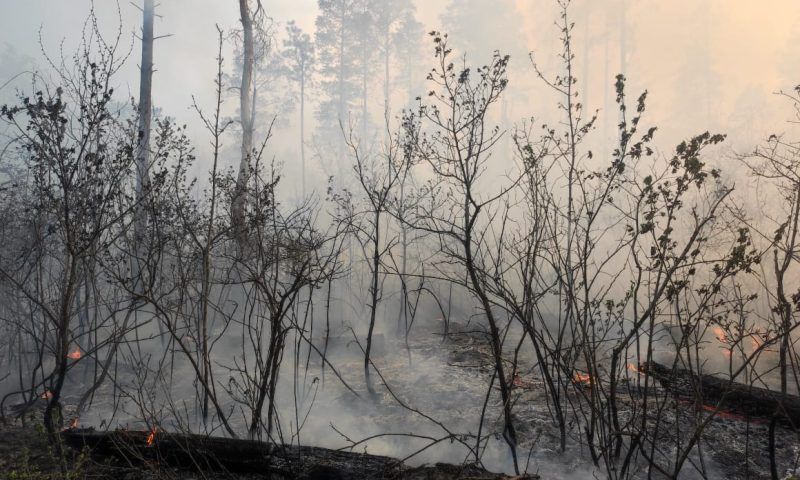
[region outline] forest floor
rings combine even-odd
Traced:
[[[64,456],[58,456],[41,427],[16,423],[0,423],[0,479],[16,480],[97,479],[131,480],[140,479],[155,480],[168,479],[172,480],[209,479],[252,480],[266,478],[277,480],[292,479],[325,480],[376,479],[443,480],[457,479],[496,480],[513,478],[500,474],[492,473],[473,465],[453,465],[440,463],[415,467],[409,467],[392,458],[353,452],[345,452],[320,448],[302,448],[302,457],[290,453],[276,458],[272,468],[258,473],[234,473],[225,471],[188,469],[150,458],[130,456],[123,460],[116,456],[104,454],[100,455],[87,449],[79,452],[64,446]],[[530,475],[515,478],[533,480],[539,477]],[[126,448],[128,453],[134,450]]]
[[[344,426],[365,438],[376,432],[391,432],[402,426],[410,432],[442,435],[418,414],[398,404],[397,394],[409,406],[436,415],[455,432],[473,431],[486,395],[486,387],[492,371],[492,359],[485,333],[469,325],[453,325],[448,339],[443,342],[439,326],[434,326],[411,341],[407,352],[401,339],[387,339],[387,350],[395,352],[375,361],[394,393],[385,388],[369,401],[355,401],[350,393],[342,392],[342,404],[350,405],[350,415],[357,423],[345,425],[344,408],[338,408],[340,415],[327,421],[339,428]],[[40,418],[34,418],[24,427],[18,423],[0,424],[0,479],[48,479],[65,478],[61,471],[69,471],[71,479],[176,479],[212,478],[247,479],[264,478],[264,474],[233,474],[217,472],[203,475],[170,467],[164,462],[146,461],[132,464],[70,451],[63,463],[54,452],[40,426]],[[570,422],[566,452],[558,452],[558,430],[554,425],[541,379],[532,366],[532,359],[520,358],[519,376],[515,380],[515,417],[521,456],[527,458],[526,470],[540,473],[545,478],[591,478],[602,473],[591,466],[579,422]],[[487,479],[514,478],[493,473],[468,463],[470,459],[432,449],[416,457],[410,466],[397,467],[398,460],[381,455],[402,456],[404,449],[372,447],[360,446],[349,451],[316,448],[314,457],[290,469],[286,475],[272,473],[271,478],[344,479],[348,478]],[[706,428],[700,443],[702,454],[690,459],[707,478],[770,479],[766,437],[767,424],[723,415],[713,419]],[[690,432],[699,415],[706,415],[677,401],[668,401],[662,416],[653,420],[659,423],[659,441],[667,454],[677,432]],[[779,427],[776,448],[782,479],[798,466],[800,459],[800,436],[786,428]],[[499,437],[488,444],[485,465],[490,470],[509,470],[503,463],[507,448]],[[360,356],[339,359],[342,374],[353,385],[357,385],[363,374]],[[500,405],[493,394],[487,406],[485,432],[497,432],[501,427]],[[581,394],[570,394],[570,401],[575,407],[581,404]],[[622,411],[635,409],[636,401],[622,402]],[[319,439],[310,434],[302,443],[316,443]],[[645,464],[639,465],[642,478],[648,476]],[[413,451],[415,444],[408,443],[404,451]],[[443,460],[453,464],[436,463]]]
[[[722,412],[711,419],[703,431],[699,445],[688,459],[695,467],[685,466],[679,478],[715,478],[737,480],[771,480],[768,441],[769,422],[762,419],[748,419]],[[587,465],[589,457],[580,421],[569,421],[567,451],[561,453],[557,451],[558,435],[545,393],[543,380],[528,359],[520,359],[514,383],[516,429],[521,450],[529,450],[546,468],[537,470],[544,475],[563,459],[565,477],[580,478],[583,472],[589,475],[598,475],[597,471]],[[675,454],[674,445],[676,437],[684,438],[693,432],[697,423],[706,419],[711,413],[670,397],[658,407],[654,402],[650,410],[658,413],[649,415],[648,426],[657,435],[662,463],[669,463],[669,455]],[[490,346],[486,334],[464,325],[453,324],[445,353],[448,365],[460,367],[486,379],[490,376],[493,363]],[[776,459],[779,466],[779,478],[800,480],[800,434],[783,425],[778,425],[776,433]],[[620,395],[620,413],[623,418],[637,408],[639,401],[635,398],[637,387],[634,372],[629,384],[631,395]],[[585,399],[577,387],[569,394],[568,403],[578,412],[585,408]],[[640,478],[651,478],[645,461],[638,466]],[[658,387],[650,387],[658,389],[659,397],[670,396]],[[508,371],[512,368],[512,358],[506,358]],[[574,460],[583,458],[583,467]],[[494,416],[499,416],[500,410],[495,407]]]

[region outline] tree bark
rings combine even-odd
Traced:
[[[305,67],[305,59],[301,68],[300,79],[300,140],[302,180],[302,195],[305,200],[306,194],[306,166],[305,143]]]
[[[240,15],[243,31],[243,44],[244,50],[242,75],[240,91],[240,119],[242,131],[241,157],[232,206],[232,219],[235,237],[241,248],[244,244],[244,238],[246,234],[245,216],[246,200],[246,189],[249,178],[250,164],[253,147],[253,107],[254,95],[253,88],[254,46],[253,20],[248,0],[239,0]]]
[[[370,290],[371,301],[370,310],[370,319],[366,344],[364,363],[365,380],[368,389],[371,394],[375,394],[371,381],[369,373],[369,366],[377,308],[379,299],[380,237],[380,226],[381,208],[380,204],[376,209],[374,223],[373,251],[372,260],[372,276]]]
[[[143,11],[142,44],[140,75],[140,85],[138,115],[138,128],[135,160],[137,172],[136,177],[136,207],[134,211],[134,255],[131,261],[132,278],[134,282],[134,292],[138,294],[143,291],[144,283],[141,278],[142,266],[145,254],[144,243],[148,218],[147,211],[144,202],[149,188],[150,152],[150,136],[152,116],[152,86],[153,64],[154,24],[154,0],[144,0]]]

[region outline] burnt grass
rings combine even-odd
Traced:
[[[169,434],[158,435],[155,448],[145,447],[147,432],[133,431],[105,433],[79,429],[62,435],[64,442],[63,455],[59,456],[41,427],[40,412],[34,411],[24,426],[19,420],[0,422],[0,479],[110,478],[115,479],[183,479],[208,478],[248,479],[264,478],[281,479],[297,478],[302,479],[494,479],[513,478],[490,472],[474,464],[457,465],[437,463],[411,467],[393,458],[354,451],[295,446],[260,454],[246,451],[253,446],[241,441],[194,436],[173,436],[180,448],[169,448]],[[575,479],[592,468],[579,421],[570,426],[567,451],[562,453],[557,450],[558,431],[551,419],[543,384],[533,371],[521,368],[519,382],[515,386],[515,418],[522,455],[532,450],[548,467],[531,468],[546,478],[560,478],[563,474]],[[718,413],[706,426],[700,441],[700,454],[693,453],[690,459],[697,469],[708,472],[708,478],[753,479],[771,479],[767,439],[768,421]],[[452,389],[445,396],[461,395],[465,379],[472,378],[475,385],[491,375],[491,354],[483,332],[464,326],[453,326],[453,334],[447,339],[426,334],[429,342],[416,342],[414,349],[425,355],[439,355],[449,367],[463,373],[463,379],[453,379]],[[681,400],[666,398],[660,392],[661,412],[649,414],[647,427],[661,450],[659,461],[667,465],[677,439],[686,440],[697,422],[711,414]],[[785,426],[778,426],[776,453],[782,479],[800,464],[800,440],[796,432]],[[499,428],[497,405],[490,406],[486,422],[488,430]],[[226,461],[226,454],[235,457],[252,457],[248,467],[240,468]],[[632,412],[636,404],[635,398],[622,395],[621,415]],[[213,454],[209,442],[231,442],[225,448],[234,453]],[[647,464],[639,461],[637,477],[647,478]],[[577,393],[569,399],[577,405],[581,402],[581,395]],[[108,435],[102,442],[92,435]],[[87,438],[75,440],[81,432]],[[564,465],[557,471],[552,465]],[[533,475],[524,478],[540,478]]]
[[[768,438],[769,419],[751,418],[722,411],[715,414],[702,431],[699,447],[695,447],[688,461],[682,472],[693,470],[705,472],[706,478],[771,480]],[[585,465],[591,461],[579,421],[572,421],[568,433],[567,452],[557,452],[558,431],[553,422],[541,377],[535,370],[527,369],[524,361],[517,364],[521,374],[514,387],[516,428],[521,451],[530,450],[544,452],[558,462],[560,457],[566,468],[565,472],[574,476],[580,467],[574,459],[579,457]],[[684,444],[694,432],[696,426],[712,415],[709,407],[701,407],[673,397],[653,380],[654,399],[648,405],[647,429],[657,447],[654,454],[661,465],[669,465],[677,440]],[[487,333],[462,325],[451,325],[452,334],[448,340],[448,363],[487,377],[491,375],[492,359]],[[779,468],[779,478],[795,479],[800,469],[800,433],[788,425],[779,423],[776,427],[775,457]],[[629,392],[618,397],[622,420],[641,404],[636,397],[641,388],[632,381],[623,385]],[[654,470],[649,472],[646,460],[638,463],[639,478],[664,478]],[[586,408],[584,397],[578,393],[577,389],[569,395],[569,403],[579,409],[582,404]],[[505,358],[509,372],[512,365],[512,358]],[[697,473],[698,479],[705,476]]]

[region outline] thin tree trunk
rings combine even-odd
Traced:
[[[517,438],[512,415],[511,394],[504,367],[502,355],[502,339],[492,307],[491,302],[487,296],[484,283],[479,278],[474,258],[472,233],[475,223],[476,214],[472,212],[468,200],[472,198],[471,185],[467,182],[463,226],[465,234],[462,240],[462,245],[464,249],[464,265],[473,290],[479,301],[489,324],[492,349],[495,371],[497,375],[503,404],[504,423],[503,436],[511,451],[514,468],[516,475],[520,473],[517,455]]]
[[[306,167],[305,144],[305,70],[305,65],[303,65],[300,80],[300,140],[302,180],[302,195],[305,200],[306,194]]]
[[[368,82],[367,84],[368,76],[368,59],[367,46],[365,42],[363,47],[362,58],[362,126],[362,142],[366,142],[368,129]]]
[[[402,328],[406,339],[408,335],[407,304],[408,304],[408,293],[406,284],[407,262],[407,246],[408,248],[407,231],[406,227],[401,229],[401,238],[402,254],[400,271],[401,289],[401,294],[399,300],[397,328],[398,335]],[[403,194],[401,192],[401,198],[403,198]]]
[[[370,319],[366,344],[364,363],[365,380],[369,392],[373,394],[375,393],[372,385],[369,373],[369,366],[373,335],[376,318],[376,314],[379,298],[379,287],[380,245],[380,225],[381,207],[379,206],[375,213],[375,223],[374,227],[375,231],[373,241],[372,272],[372,276],[370,290],[371,299],[370,312]]]
[[[473,290],[478,297],[489,324],[495,370],[498,378],[503,405],[504,427],[503,436],[511,451],[515,473],[519,474],[519,468],[517,454],[517,438],[511,410],[511,394],[504,367],[502,356],[502,342],[499,328],[491,308],[491,304],[478,277],[472,257],[471,247],[467,247],[466,256],[466,265]],[[471,238],[466,240],[471,243]]]
[[[243,43],[244,51],[242,77],[240,92],[240,120],[242,127],[241,157],[234,196],[232,204],[232,217],[235,236],[241,248],[244,244],[245,228],[246,189],[249,178],[250,160],[253,148],[253,103],[254,99],[253,84],[254,54],[254,44],[253,21],[247,0],[239,0],[240,15],[243,31]]]
[[[391,53],[390,28],[387,26],[385,33],[384,64],[384,109],[388,119],[388,114],[390,106],[390,65]]]
[[[369,30],[370,26],[368,24],[363,27],[361,34],[364,35],[364,41],[362,41],[362,121],[362,142],[366,142],[368,129],[368,86],[369,64],[369,49],[372,45],[369,45]],[[366,19],[369,15],[369,11],[367,10],[366,5],[363,14]]]
[[[147,222],[147,209],[143,203],[149,187],[150,153],[150,137],[152,114],[152,86],[153,64],[154,22],[154,0],[144,0],[143,17],[139,102],[138,111],[138,128],[135,158],[137,172],[136,177],[136,207],[134,211],[134,253],[131,262],[131,267],[134,284],[134,291],[137,295],[144,290],[144,283],[141,277],[142,263],[145,255],[144,244]]]
[[[43,417],[43,422],[50,437],[51,441],[55,439],[55,435],[60,427],[62,416],[60,398],[65,381],[68,367],[67,363],[68,357],[71,310],[75,293],[78,273],[77,258],[70,252],[66,263],[67,269],[64,273],[62,288],[63,288],[56,328],[57,336],[55,383],[50,390],[51,395]],[[57,419],[53,416],[57,410]]]
[[[786,273],[790,265],[798,234],[798,226],[800,222],[800,185],[795,189],[793,210],[787,225],[790,232],[787,239],[786,250],[780,264],[778,258],[778,249],[774,253],[774,267],[777,283],[776,287],[780,320],[779,330],[783,335],[779,349],[779,360],[780,390],[781,394],[785,399],[788,389],[788,357],[790,346],[790,334],[792,319],[792,307],[786,295],[785,286]],[[771,475],[774,480],[778,478],[777,462],[775,456],[775,417],[771,422],[768,434],[768,447]],[[774,417],[780,413],[776,411]]]
[[[338,51],[338,76],[337,80],[338,92],[337,118],[340,128],[344,125],[345,120],[344,71],[345,25],[347,21],[347,17],[344,4],[342,2],[340,16],[339,48]],[[337,167],[342,174],[342,166],[344,154],[344,146],[342,141],[336,141],[337,150]]]

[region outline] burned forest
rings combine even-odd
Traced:
[[[800,479],[800,5],[793,1],[465,0],[5,0],[0,9],[0,479],[290,479]]]

